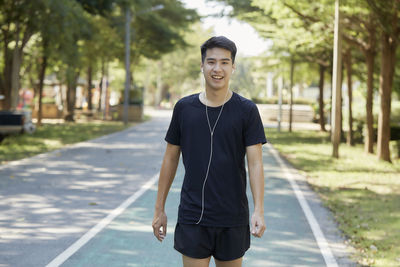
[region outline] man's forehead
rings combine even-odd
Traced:
[[[227,49],[215,47],[216,48],[207,49],[206,52],[206,60],[224,60],[231,61],[231,51],[227,50]]]

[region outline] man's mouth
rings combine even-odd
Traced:
[[[225,77],[218,75],[212,75],[211,77],[214,79],[221,80]]]

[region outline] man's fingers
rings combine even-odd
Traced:
[[[265,225],[261,224],[260,224],[257,222],[253,223],[252,224],[252,235],[256,237],[262,237],[263,234],[266,228]]]
[[[164,237],[165,239],[166,233],[166,227],[165,225],[161,225],[156,223],[157,224],[153,224],[153,233],[156,238],[160,241],[163,241]]]
[[[153,233],[156,238],[159,239],[159,226],[158,228],[156,224],[154,224],[152,225],[153,229]]]
[[[256,220],[255,219],[252,223],[252,233],[255,237],[257,235],[258,229],[258,224]]]
[[[167,218],[165,214],[166,213],[159,213],[155,215],[152,225],[153,229],[153,233],[156,238],[161,242],[165,238],[167,230]]]
[[[154,221],[152,225],[153,229],[153,233],[156,238],[160,241],[162,241],[161,234],[162,234],[161,229],[160,231],[161,226],[158,222],[158,220],[157,220],[155,221]]]

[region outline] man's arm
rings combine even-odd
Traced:
[[[262,155],[262,144],[258,144],[246,147],[247,160],[249,173],[249,177],[251,189],[253,197],[254,205],[254,212],[251,218],[251,233],[257,237],[261,237],[266,229],[264,217],[264,175]]]
[[[165,204],[169,190],[174,179],[179,161],[180,153],[180,146],[174,145],[168,143],[166,149],[163,160],[162,166],[160,172],[158,186],[158,190],[153,221],[152,225],[154,234],[159,241],[163,241],[166,235],[167,229],[167,217],[165,213]]]

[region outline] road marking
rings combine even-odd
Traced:
[[[93,227],[74,243],[55,258],[48,264],[47,263],[46,267],[52,267],[59,266],[62,264],[82,247],[109,224],[128,207],[134,202],[149,189],[155,184],[158,179],[158,174],[156,174],[136,192],[127,199],[119,206],[115,209],[106,217],[101,220],[98,224]]]
[[[333,254],[317,221],[302,192],[295,180],[286,163],[282,159],[278,153],[271,144],[266,144],[269,150],[279,164],[281,168],[284,172],[286,177],[290,183],[300,205],[307,219],[316,240],[322,255],[324,259],[327,266],[332,267],[337,267],[338,265],[335,258]]]

